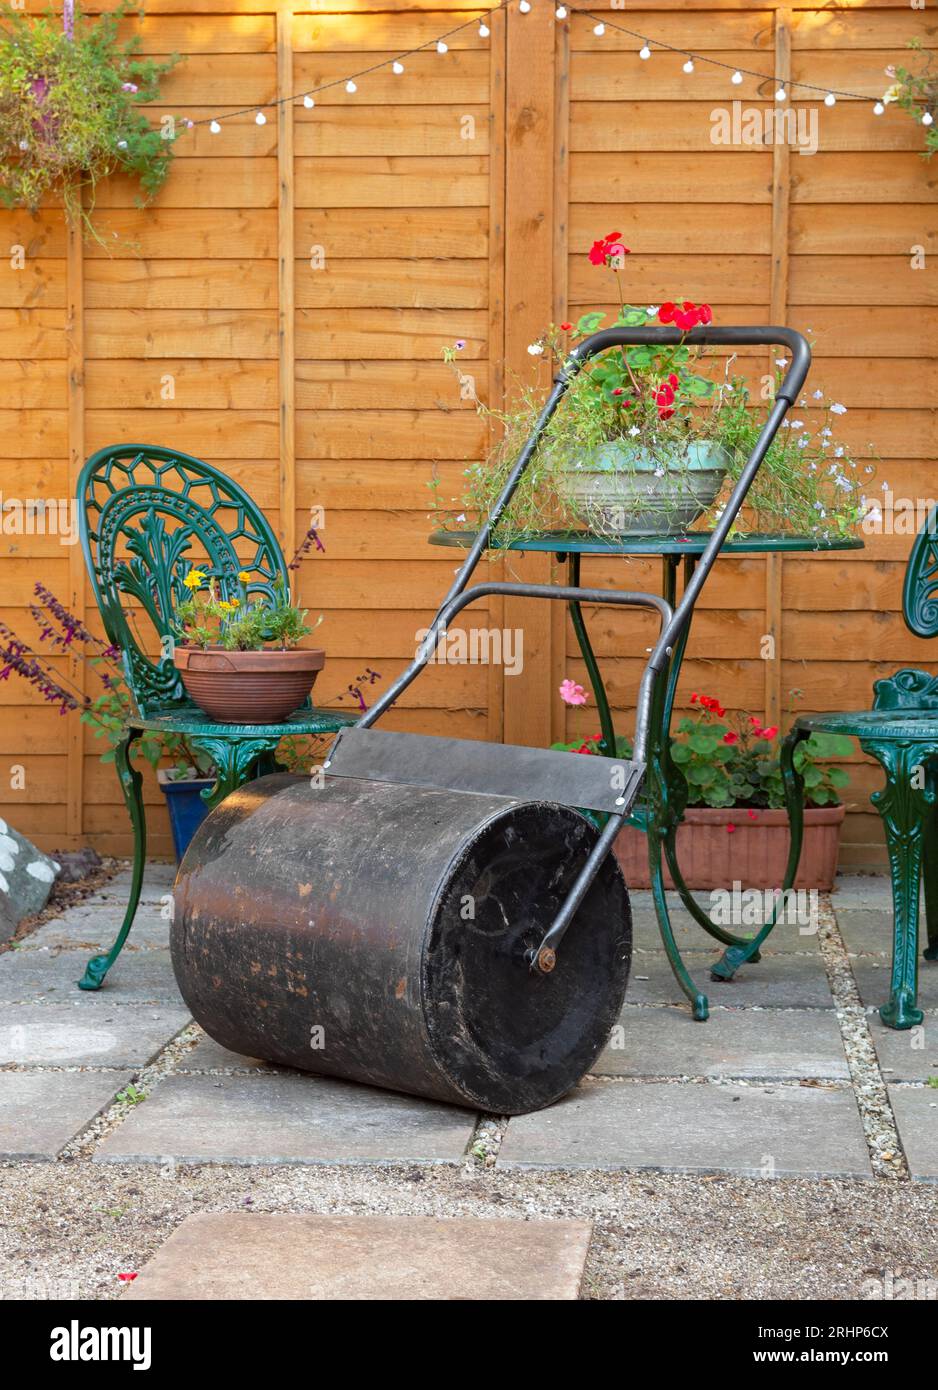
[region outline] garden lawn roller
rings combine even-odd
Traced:
[[[810,361],[809,345],[797,332],[777,327],[706,328],[683,334],[672,328],[613,328],[596,333],[573,350],[413,662],[354,727],[339,733],[321,770],[310,778],[276,774],[242,786],[214,810],[196,834],[177,876],[171,937],[174,970],[185,1002],[207,1034],[232,1051],[291,1066],[502,1114],[524,1113],[552,1103],[577,1083],[599,1054],[624,1000],[632,950],[628,890],[611,848],[644,782],[652,723],[659,714],[672,649],[785,413],[800,393]],[[652,594],[513,583],[466,585],[568,384],[588,359],[614,346],[681,343],[731,346],[784,344],[793,356],[767,422],[676,608]],[[659,614],[660,631],[640,681],[632,761],[374,729],[373,725],[425,667],[454,616],[479,596],[506,595],[651,608]]]

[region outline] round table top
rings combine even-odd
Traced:
[[[562,554],[701,555],[711,537],[709,532],[694,532],[681,536],[646,535],[642,536],[598,537],[587,532],[545,531],[516,539],[503,546],[496,541],[490,548]],[[864,541],[857,537],[836,537],[828,539],[802,535],[748,533],[724,542],[720,553],[729,555],[769,553],[856,550],[864,547]],[[437,530],[430,535],[430,544],[468,549],[478,533],[470,530],[458,531]]]

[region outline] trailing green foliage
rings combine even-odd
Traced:
[[[119,39],[119,22],[137,10],[125,0],[117,9],[94,20],[77,18],[73,36],[66,33],[56,17],[36,18],[10,11],[0,26],[0,203],[8,207],[21,206],[35,212],[46,197],[60,193],[70,218],[82,220],[86,230],[94,232],[91,216],[98,181],[113,174],[128,174],[139,182],[143,202],[151,199],[163,184],[172,162],[174,141],[184,123],[173,117],[154,127],[139,106],[158,99],[160,81],[179,60],[175,55],[161,62],[138,56],[139,38]]]

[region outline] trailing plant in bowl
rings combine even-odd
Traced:
[[[685,340],[692,328],[712,322],[711,307],[685,298],[647,306],[626,303],[621,296],[617,314],[594,312],[550,328],[528,349],[533,358],[548,358],[556,371],[567,363],[571,348],[603,327],[674,326],[683,335],[677,344],[617,347],[586,363],[570,384],[495,534],[498,544],[535,531],[579,529],[613,537],[652,533],[683,534],[700,519],[713,523],[747,459],[770,410],[782,367],[757,400],[743,378],[733,374],[735,355],[721,363],[709,349]],[[798,418],[778,434],[753,484],[736,532],[757,528],[824,537],[846,533],[860,521],[869,505],[863,491],[875,469],[868,461],[863,472],[853,450],[835,437],[834,418],[846,412],[842,404],[830,402],[819,425]],[[501,428],[501,436],[486,460],[466,467],[464,495],[446,501],[437,478],[431,482],[435,507],[449,529],[476,527],[488,515],[545,402],[543,387],[522,382],[513,409],[500,412],[480,403],[479,412]],[[613,272],[616,285],[628,251],[614,232],[596,242],[589,254],[592,264]],[[458,370],[461,343],[442,354]],[[798,408],[815,411],[806,395]]]
[[[306,623],[307,612],[292,604],[286,584],[278,579],[272,604],[262,595],[251,595],[252,572],[239,572],[240,592],[222,599],[217,579],[195,565],[188,570],[182,582],[190,591],[190,598],[177,606],[174,625],[177,641],[173,658],[187,692],[212,718],[225,723],[278,723],[305,702],[326,657],[322,649],[297,649],[297,643],[315,629]]]
[[[139,38],[120,39],[119,23],[136,10],[128,2],[94,20],[75,18],[73,0],[67,0],[61,28],[54,17],[36,18],[10,10],[0,26],[0,203],[8,207],[22,206],[34,212],[50,194],[61,194],[69,219],[81,219],[86,231],[94,232],[91,214],[97,182],[113,174],[127,174],[138,181],[143,201],[151,199],[165,180],[172,162],[174,138],[189,123],[168,118],[157,128],[139,107],[158,98],[160,82],[178,60],[175,55],[161,62],[138,56]]]
[[[924,60],[918,71],[913,71],[903,65],[888,65],[884,71],[891,80],[891,86],[884,92],[881,104],[886,107],[893,103],[906,112],[923,127],[925,134],[925,149],[922,156],[929,159],[938,149],[938,125],[934,119],[938,109],[938,73],[934,68],[934,54],[926,50],[919,39],[913,37],[908,46]]]

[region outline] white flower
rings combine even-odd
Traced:
[[[802,449],[806,448],[809,444],[810,440],[808,435],[803,435],[798,442],[798,447]]]
[[[464,513],[462,513],[457,516],[456,520],[459,522],[463,522],[467,519]]]
[[[655,305],[650,305],[646,307],[646,311],[650,316],[654,316],[658,314],[661,306]]]
[[[791,427],[794,429],[802,428],[805,422],[801,420],[791,420]]]
[[[832,431],[829,427],[825,426],[820,432],[821,435],[827,437],[832,435]]]
[[[783,367],[787,366],[787,359],[776,359],[775,364],[779,367]]]
[[[843,457],[845,451],[843,446],[837,446],[834,451],[834,455],[837,459]]]
[[[835,485],[845,490],[849,491],[853,490],[853,483],[842,473],[835,478]]]
[[[887,482],[884,481],[881,486],[881,490],[885,492],[889,490],[889,486]]]
[[[813,398],[817,400],[823,399],[824,392],[821,389],[817,389],[813,394]]]
[[[544,351],[544,344],[537,342],[530,344],[527,348],[528,355],[537,356],[542,355]]]
[[[641,432],[639,428],[633,425],[628,432],[630,436],[634,437],[639,436]]]
[[[654,471],[654,477],[663,477],[665,473],[664,468],[659,466]]]
[[[837,415],[842,415],[847,413],[847,407],[842,404],[834,402],[829,408],[831,412]]]
[[[882,99],[883,103],[887,105],[897,100],[902,92],[901,84],[895,83],[884,92]]]

